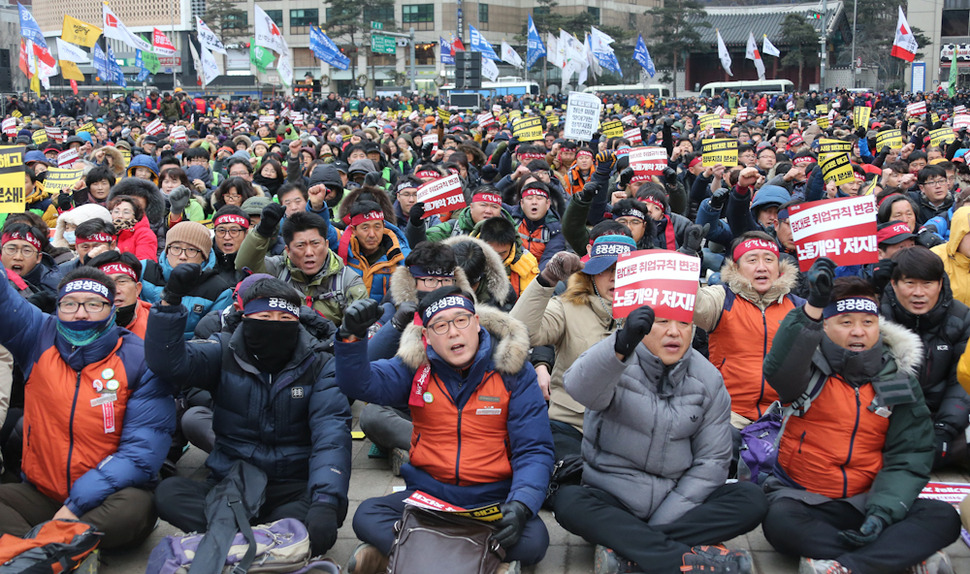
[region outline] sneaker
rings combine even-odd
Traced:
[[[347,570],[348,574],[381,574],[385,572],[388,566],[389,558],[381,553],[375,546],[367,543],[361,543],[355,550],[347,565]]]
[[[397,448],[391,450],[390,461],[392,472],[394,476],[401,476],[401,466],[409,462],[409,454],[408,450]]]
[[[377,445],[372,443],[369,450],[367,454],[368,458],[377,459],[386,459],[388,456],[386,451]]]
[[[934,554],[922,562],[912,566],[907,571],[908,574],[953,574],[954,572],[948,555],[944,551],[939,551]]]
[[[637,564],[618,555],[611,549],[597,544],[594,554],[594,574],[630,574],[642,572],[640,571]]]
[[[746,550],[730,550],[723,546],[717,545],[691,547],[691,551],[683,555],[683,564],[680,569],[681,572],[700,572],[712,574],[750,574],[752,562],[750,555]]]
[[[799,574],[851,574],[851,570],[834,560],[824,560],[801,557],[799,565]]]

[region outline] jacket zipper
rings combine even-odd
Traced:
[[[763,346],[762,363],[766,359],[767,353],[767,344],[768,336],[765,309],[761,309],[763,328]],[[764,398],[765,390],[765,378],[762,370],[761,383],[758,400],[755,406],[759,417],[760,417],[764,414],[761,409],[761,404]]]
[[[71,484],[71,464],[73,452],[74,438],[73,425],[81,379],[81,371],[77,372],[75,391],[71,408],[69,423],[69,445],[66,468],[66,489],[70,492]]]
[[[458,485],[460,480],[459,473],[461,454],[461,429],[463,408],[458,409],[457,424],[457,446],[455,466],[455,484]]]
[[[842,498],[847,497],[847,490],[848,484],[847,475],[845,468],[850,462],[852,457],[854,442],[858,430],[860,419],[860,406],[861,408],[859,389],[855,387],[856,415],[853,430],[850,436],[850,442],[846,460],[840,467],[843,478],[843,489]]]

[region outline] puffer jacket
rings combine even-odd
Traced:
[[[260,372],[246,348],[242,329],[216,333],[206,340],[185,341],[181,334],[187,330],[187,312],[182,306],[155,306],[150,314],[145,343],[147,364],[158,377],[176,387],[185,388],[196,387],[210,391],[213,398],[213,430],[217,438],[215,446],[205,463],[217,480],[223,478],[236,460],[245,460],[263,470],[270,481],[294,480],[307,481],[311,501],[328,503],[337,509],[341,521],[346,512],[351,463],[350,411],[348,402],[334,383],[334,361],[323,345],[301,326],[290,362],[276,375]]]
[[[28,273],[22,278],[29,286],[33,292],[46,291],[56,294],[58,290],[58,285],[62,277],[62,272],[50,254],[42,252],[41,257],[41,261]]]
[[[634,514],[651,525],[670,524],[701,503],[727,479],[732,450],[730,427],[730,398],[717,370],[696,350],[690,348],[680,361],[668,368],[641,343],[625,362],[618,359],[614,350],[616,334],[611,334],[578,358],[564,375],[564,386],[571,396],[586,407],[582,449],[584,462],[583,483],[614,495]]]
[[[516,294],[505,271],[505,266],[499,255],[490,246],[480,239],[466,235],[460,235],[445,239],[443,243],[454,248],[460,243],[471,242],[478,246],[485,256],[486,263],[484,273],[474,293],[477,303],[484,303],[509,312],[516,300]]]
[[[202,278],[191,294],[182,298],[182,305],[188,310],[189,314],[184,335],[186,339],[192,339],[196,324],[212,310],[220,311],[232,304],[232,292],[236,285],[226,280],[215,266],[215,253],[212,249],[208,259],[203,265]],[[158,302],[173,269],[167,258],[163,256],[160,262],[142,260],[143,272],[141,281],[143,288],[141,298],[151,303]]]
[[[970,409],[970,397],[959,383],[957,375],[958,364],[965,351],[970,333],[970,308],[954,299],[946,277],[936,306],[925,314],[915,315],[905,309],[898,300],[891,284],[887,285],[883,293],[881,303],[881,314],[917,334],[922,339],[924,355],[919,372],[919,379],[927,406],[930,410],[935,428],[946,433],[948,440],[952,440],[967,428]]]
[[[357,238],[353,235],[353,227],[348,227],[341,237],[338,253],[346,266],[361,276],[371,298],[379,302],[383,300],[389,289],[390,278],[396,268],[402,264],[411,251],[403,232],[397,227],[385,221],[384,226],[384,235],[380,248],[384,253],[372,264],[361,251]]]
[[[954,212],[951,222],[949,240],[945,243],[936,246],[930,249],[943,260],[945,271],[948,277],[954,298],[964,304],[970,306],[970,258],[958,251],[960,244],[965,236],[970,232],[970,205],[961,208]]]
[[[157,261],[158,257],[157,242],[157,237],[151,228],[148,218],[143,216],[131,229],[124,229],[119,232],[117,238],[117,243],[118,251],[125,253],[131,253],[141,260],[150,260]]]
[[[906,194],[919,208],[916,214],[917,218],[917,225],[921,226],[936,216],[944,214],[954,205],[954,199],[951,193],[938,207],[931,204],[922,191],[911,191]]]
[[[532,221],[525,217],[521,207],[515,206],[512,210],[511,214],[516,224],[520,239],[525,249],[532,253],[538,262],[540,271],[544,269],[549,260],[557,253],[564,250],[566,246],[559,217],[551,209],[542,221]]]

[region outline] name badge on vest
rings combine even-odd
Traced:
[[[497,407],[491,406],[488,406],[476,409],[476,415],[502,415],[502,409]]]

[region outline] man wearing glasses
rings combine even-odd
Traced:
[[[27,284],[32,292],[45,291],[56,294],[58,282],[61,276],[52,259],[44,254],[43,249],[47,242],[45,234],[40,230],[25,223],[14,223],[5,227],[0,238],[0,260],[8,271],[16,275]]]
[[[100,546],[107,549],[138,544],[151,533],[157,519],[149,486],[164,460],[175,424],[175,406],[168,388],[145,366],[144,345],[137,336],[115,325],[115,283],[103,272],[85,265],[69,273],[59,284],[56,315],[45,314],[19,296],[10,283],[0,286],[0,305],[9,313],[0,326],[0,341],[29,375],[25,388],[23,424],[25,434],[22,471],[26,482],[0,485],[0,534],[24,535],[33,526],[49,519],[78,519],[94,525],[103,535]]]
[[[546,409],[533,367],[527,363],[529,342],[524,326],[504,313],[484,307],[476,308],[471,295],[456,286],[438,288],[423,298],[417,310],[422,325],[412,324],[406,328],[395,358],[369,362],[367,330],[380,316],[380,307],[372,300],[358,301],[347,310],[335,350],[336,382],[347,397],[411,410],[414,428],[410,448],[410,462],[400,469],[408,488],[402,492],[363,501],[353,520],[354,532],[364,543],[356,549],[346,569],[352,574],[383,573],[394,537],[393,523],[401,519],[405,500],[417,489],[452,504],[470,508],[498,502],[503,517],[496,522],[496,541],[506,549],[506,560],[532,565],[543,558],[548,544],[548,531],[536,514],[544,498],[553,462],[553,446]]]
[[[921,226],[929,220],[938,215],[945,214],[953,205],[954,200],[950,190],[951,185],[947,178],[946,171],[941,167],[933,165],[922,168],[918,173],[917,180],[919,191],[909,191],[909,197],[915,201],[919,207],[917,215],[917,224]]]
[[[226,205],[219,209],[213,218],[213,226],[214,230],[213,245],[216,262],[215,267],[220,275],[224,277],[230,284],[235,285],[239,279],[235,264],[236,256],[250,226],[249,218],[245,211],[238,207],[230,205]]]

